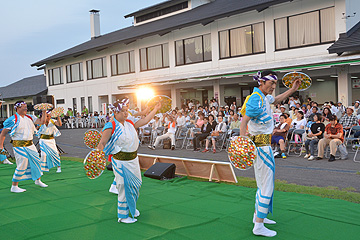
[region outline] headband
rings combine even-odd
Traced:
[[[108,108],[112,110],[114,112],[120,112],[124,106],[125,108],[129,103],[129,99],[127,98],[122,99],[119,103],[119,101],[117,101],[113,104],[109,104]]]
[[[253,76],[253,80],[258,82],[259,86],[260,84],[260,80],[266,81],[269,80],[278,80],[276,75],[269,75],[261,77],[261,73],[259,70],[256,75]]]
[[[18,102],[20,103],[16,103],[14,106],[15,111],[18,107],[22,107],[20,106],[25,104],[26,106],[26,103],[25,102]]]

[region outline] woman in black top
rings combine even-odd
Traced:
[[[325,125],[321,122],[322,116],[318,113],[314,115],[313,120],[314,118],[314,123],[310,126],[311,132],[307,134],[307,139],[305,143],[306,154],[304,158],[308,158],[309,162],[310,161],[315,159],[314,154],[316,147],[317,144],[320,139],[323,138],[323,134],[325,130]]]
[[[215,128],[217,124],[215,120],[214,121],[214,116],[210,114],[208,117],[209,119],[209,123],[211,126],[212,130],[215,130]]]

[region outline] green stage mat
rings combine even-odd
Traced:
[[[167,239],[171,240],[176,239],[261,239],[252,234],[255,189],[224,184],[192,181],[184,177],[166,181],[155,180],[144,177],[137,206],[141,213],[136,223],[132,224],[117,223],[117,196],[108,192],[109,187],[113,180],[113,172],[106,171],[99,179],[90,180],[85,176],[81,162],[62,161],[62,173],[55,173],[56,169],[51,169],[50,173],[45,173],[42,179],[50,187],[42,189],[31,181],[20,182],[19,186],[28,190],[24,193],[10,193],[10,187],[15,165],[0,165],[0,239],[44,239],[48,240],[57,239]],[[278,234],[275,238],[282,239],[358,239],[360,232],[360,205],[340,200],[326,199],[314,196],[293,193],[275,192],[274,207],[274,215],[269,217],[277,221],[277,225],[269,225],[270,229],[276,230]]]

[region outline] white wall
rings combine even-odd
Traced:
[[[341,12],[345,11],[345,0],[296,0],[271,7],[259,13],[254,11],[221,19],[205,26],[197,25],[173,31],[163,36],[157,35],[138,40],[128,45],[120,44],[113,46],[99,52],[91,51],[76,58],[72,57],[58,62],[46,64],[47,69],[63,66],[63,76],[66,76],[66,65],[79,62],[83,62],[84,81],[75,83],[67,83],[63,78],[64,84],[56,86],[49,86],[49,95],[55,95],[55,99],[65,99],[65,107],[72,107],[72,98],[76,97],[79,106],[81,96],[85,97],[87,102],[87,97],[92,95],[94,111],[99,111],[99,105],[98,96],[111,96],[115,94],[124,94],[134,91],[127,89],[118,90],[118,86],[131,84],[154,83],[161,81],[166,81],[208,76],[220,75],[228,73],[253,71],[266,68],[277,68],[289,66],[321,63],[331,61],[339,61],[343,58],[328,54],[327,48],[332,44],[327,44],[280,51],[275,51],[274,34],[274,18],[284,17],[327,7],[335,6],[335,23],[336,36],[346,30],[345,21],[341,19]],[[218,31],[257,23],[265,21],[265,39],[266,53],[219,60],[219,54]],[[175,50],[174,41],[211,33],[212,45],[212,61],[182,66],[175,66]],[[169,42],[169,68],[140,72],[140,62],[139,49]],[[110,55],[124,52],[134,50],[135,56],[135,73],[116,76],[111,76]],[[107,56],[107,77],[93,80],[86,80],[86,60],[92,59]],[[194,87],[197,83],[187,83],[187,87]],[[208,86],[212,86],[212,81],[204,81]],[[228,80],[221,79],[222,84]],[[209,100],[214,96],[209,95]],[[360,56],[350,56],[355,58]],[[170,90],[170,84],[167,89]]]
[[[344,12],[345,14],[346,20],[346,31],[348,31],[360,21],[360,1],[358,0],[346,0],[346,12]]]

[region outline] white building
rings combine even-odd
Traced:
[[[259,70],[271,69],[278,71],[281,78],[286,72],[295,70],[305,72],[313,78],[313,84],[310,89],[299,93],[303,99],[309,97],[321,104],[327,101],[342,101],[344,105],[349,105],[360,98],[360,87],[355,84],[360,78],[360,40],[350,39],[360,33],[360,2],[355,0],[250,0],[172,0],[155,5],[130,14],[124,17],[134,17],[134,25],[105,35],[100,35],[99,12],[95,10],[90,13],[92,36],[91,40],[32,64],[32,66],[45,67],[49,95],[54,95],[56,105],[66,107],[81,107],[86,106],[92,111],[100,111],[104,103],[109,103],[124,96],[129,96],[134,104],[140,105],[141,101],[136,98],[135,89],[140,86],[152,86],[158,94],[164,94],[172,97],[174,106],[180,107],[183,100],[190,99],[202,102],[206,99],[217,98],[221,103],[235,99],[239,105],[257,83],[253,81],[251,76]],[[282,85],[276,90],[277,94],[285,90]]]

